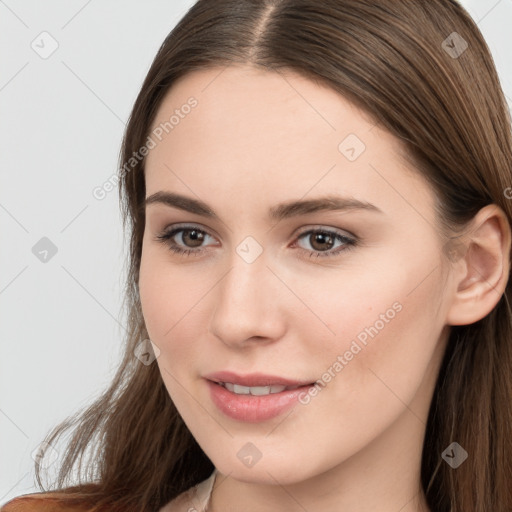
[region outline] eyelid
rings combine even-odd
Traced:
[[[327,226],[322,224],[312,224],[299,228],[298,232],[295,233],[291,236],[297,237],[302,235],[311,231],[319,230],[332,231],[348,238],[357,239],[359,238],[353,233],[347,230],[339,228]],[[174,224],[171,224],[163,229],[160,233],[169,233],[172,231],[180,229],[196,229],[199,231],[203,231],[210,236],[215,237],[219,236],[214,231],[209,228],[202,228],[200,224],[190,223],[178,223]]]
[[[329,249],[325,251],[319,251],[311,250],[298,246],[299,252],[308,253],[310,257],[314,256],[321,257],[330,257],[334,258],[344,251],[349,250],[360,244],[360,238],[348,231],[333,227],[327,227],[323,225],[317,224],[315,225],[303,226],[300,230],[293,235],[294,239],[292,247],[297,247],[298,239],[307,234],[318,232],[328,233],[334,236],[336,240],[342,240],[343,246],[336,249]],[[217,238],[209,233],[209,229],[202,228],[199,224],[191,223],[179,223],[175,224],[171,224],[156,236],[154,240],[166,244],[173,253],[191,254],[196,256],[208,251],[208,246],[193,248],[182,247],[174,242],[171,245],[170,241],[181,231],[196,230],[210,237]]]
[[[166,233],[170,232],[174,230],[183,229],[196,229],[205,233],[213,237],[219,238],[218,233],[214,229],[210,228],[203,227],[201,224],[192,222],[191,223],[184,222],[180,223],[173,223],[168,225],[161,230],[161,232]]]
[[[311,231],[319,231],[324,230],[328,232],[335,232],[335,233],[348,238],[355,239],[359,238],[357,236],[349,231],[339,228],[331,227],[320,224],[314,224],[305,227],[304,229],[300,228],[299,232],[294,235],[296,237],[300,236]]]

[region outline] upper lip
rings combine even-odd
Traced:
[[[284,378],[280,376],[271,375],[260,373],[254,373],[242,375],[229,371],[220,371],[205,375],[204,378],[216,382],[226,383],[226,382],[250,387],[257,386],[269,386],[273,385],[294,386],[299,386],[312,384],[314,382],[302,380],[295,380]]]

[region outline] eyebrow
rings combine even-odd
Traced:
[[[338,195],[330,195],[307,200],[294,200],[282,203],[272,207],[268,211],[268,219],[278,221],[289,218],[321,211],[345,211],[359,209],[382,213],[381,209],[371,203],[366,202],[353,198],[337,196]],[[179,209],[211,219],[220,220],[219,216],[205,203],[202,201],[176,193],[164,191],[159,191],[146,198],[143,206],[154,204],[161,204]]]

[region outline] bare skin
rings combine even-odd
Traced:
[[[492,205],[480,211],[471,227],[471,250],[454,262],[446,258],[434,214],[434,193],[424,179],[402,159],[400,143],[337,93],[292,73],[270,73],[246,66],[222,68],[191,73],[175,84],[161,104],[152,128],[164,122],[193,95],[198,103],[149,153],[146,164],[146,198],[160,191],[174,192],[204,202],[219,216],[215,219],[156,202],[146,205],[146,220],[139,285],[144,317],[150,338],[160,351],[157,363],[169,393],[192,434],[219,471],[209,511],[273,512],[277,511],[412,512],[429,511],[420,484],[421,451],[432,394],[451,325],[472,324],[492,311],[505,287],[509,266],[510,229],[502,211]],[[258,372],[309,381],[323,379],[325,386],[314,396],[307,395],[286,414],[254,424],[226,417],[212,402],[204,375],[224,369],[243,374]],[[330,194],[374,204],[377,209],[360,208],[307,213],[277,221],[267,218],[267,209],[284,202],[317,198]],[[164,243],[155,237],[180,222],[204,232],[202,245],[182,230]],[[250,442],[262,456],[249,468],[237,454]],[[373,325],[374,329],[356,354],[352,342]],[[263,251],[250,263],[236,251],[241,245],[254,256],[260,247]],[[184,249],[204,252],[186,255],[172,253],[171,243]],[[333,236],[321,239],[305,232],[313,229]],[[335,236],[340,234],[357,242],[353,246]]]

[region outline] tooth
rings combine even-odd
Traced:
[[[236,384],[234,384],[233,387],[233,391],[238,394],[250,394],[250,389],[249,387]]]
[[[268,386],[253,386],[255,387],[250,387],[250,391],[251,395],[255,395],[259,396],[263,395],[267,395],[271,392],[271,388]]]
[[[286,389],[294,389],[300,386],[288,387],[282,385],[260,386],[255,386],[249,387],[227,382],[221,384],[229,391],[237,394],[241,394],[245,395],[250,394],[256,396],[264,396],[270,394],[283,392]]]

